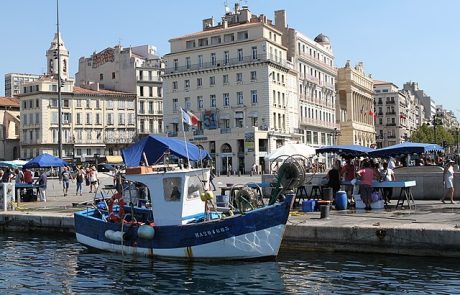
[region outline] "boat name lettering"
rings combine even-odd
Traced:
[[[211,230],[199,232],[195,233],[195,237],[198,238],[212,236],[216,234],[218,234],[222,233],[227,232],[230,230],[229,227],[225,226],[227,227],[223,227]]]

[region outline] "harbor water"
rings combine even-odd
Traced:
[[[109,254],[87,248],[77,243],[74,237],[36,234],[37,233],[19,234],[9,232],[0,234],[1,255],[0,264],[0,294],[199,294],[349,294],[358,293],[395,294],[399,293],[412,294],[460,294],[460,259],[338,253],[309,252],[283,249],[275,262],[201,262],[171,261]]]

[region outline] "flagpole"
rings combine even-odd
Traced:
[[[182,118],[181,122],[184,140],[185,147],[186,151],[187,159],[187,165],[190,169],[190,164],[188,148],[187,141],[185,133],[185,125],[183,113],[184,111],[181,107],[181,118]]]

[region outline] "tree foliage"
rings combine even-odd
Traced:
[[[424,124],[413,132],[409,140],[413,142],[428,143],[436,143],[442,145],[445,143],[448,145],[452,145],[456,143],[454,134],[455,134],[455,131],[448,130],[440,125],[436,126],[436,142],[434,136],[434,130],[433,126],[428,125]]]

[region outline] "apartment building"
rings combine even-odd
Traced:
[[[171,52],[164,56],[167,65],[164,77],[164,112],[165,130],[169,136],[182,136],[182,125],[180,108],[191,111],[200,118],[199,126],[192,128],[185,127],[185,135],[191,141],[202,146],[210,152],[215,162],[217,173],[225,173],[231,171],[249,172],[254,163],[258,164],[263,172],[269,169],[264,157],[271,151],[287,143],[303,141],[299,128],[299,110],[297,92],[297,74],[293,63],[288,60],[288,49],[283,44],[283,34],[263,15],[257,16],[252,14],[246,6],[241,7],[236,3],[234,11],[228,11],[219,23],[215,24],[213,18],[203,20],[203,31],[171,39],[170,44]]]
[[[376,122],[375,127],[376,131],[377,147],[380,148],[400,143],[406,141],[410,138],[411,130],[409,123],[410,117],[408,114],[408,108],[411,109],[410,101],[405,92],[400,90],[395,84],[389,82],[374,80]]]
[[[20,138],[22,158],[31,158],[43,153],[58,155],[59,114],[58,109],[58,77],[60,77],[61,85],[61,98],[62,114],[61,121],[63,151],[62,156],[83,160],[96,155],[118,155],[122,148],[133,142],[136,136],[136,114],[135,103],[137,97],[135,93],[131,93],[99,89],[99,83],[85,84],[86,88],[74,87],[73,79],[69,75],[69,54],[60,35],[56,34],[47,53],[47,73],[36,80],[23,84],[18,95],[19,101],[21,124]],[[58,48],[60,53],[60,74],[58,70]]]
[[[288,27],[286,19],[286,13],[283,9],[275,12],[275,28],[282,32],[282,43],[287,49],[287,59],[293,61],[297,75],[297,90],[299,119],[299,131],[302,136],[302,142],[315,147],[336,144],[340,127],[337,123],[336,112],[336,93],[335,86],[337,75],[331,43],[328,37],[323,34],[320,34],[312,40],[297,30],[293,28]]]
[[[37,80],[40,76],[39,75],[23,73],[7,73],[5,76],[5,96],[8,97],[13,97],[20,93],[20,88],[22,84]]]
[[[20,129],[19,108],[19,101],[17,98],[7,97],[0,97],[0,160],[11,160],[18,159],[20,154],[19,133]]]
[[[370,75],[365,75],[364,68],[362,61],[353,68],[348,60],[344,67],[338,69],[338,77],[336,85],[336,89],[338,96],[336,115],[340,124],[340,136],[338,136],[338,144],[345,145],[355,144],[370,147],[376,143],[375,136],[375,125],[374,123],[376,116],[374,108],[374,97],[373,80]]]
[[[162,76],[164,69],[164,62],[157,54],[156,48],[151,45],[146,45],[124,48],[120,45],[107,48],[97,53],[93,53],[89,58],[81,57],[79,60],[79,68],[76,74],[76,85],[82,87],[96,83],[98,83],[100,89],[118,91],[137,94],[136,104],[137,116],[136,123],[138,135],[141,137],[151,133],[163,133],[163,99]]]

